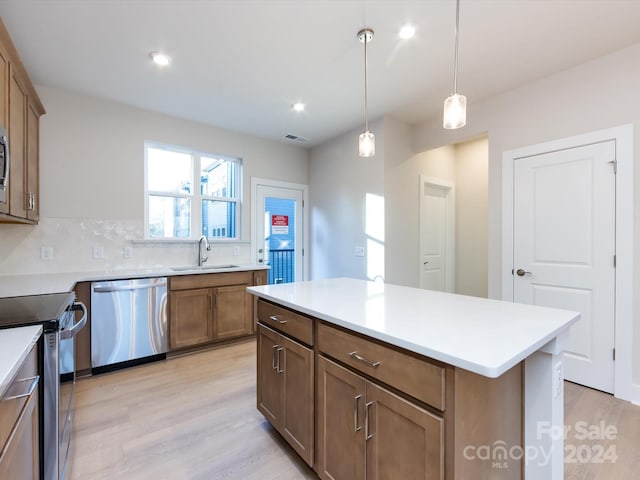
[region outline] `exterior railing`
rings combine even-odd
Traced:
[[[278,250],[269,250],[269,261],[270,269],[268,275],[268,283],[270,284],[289,283],[295,281],[295,249],[282,249]]]

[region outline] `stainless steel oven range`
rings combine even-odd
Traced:
[[[40,478],[44,480],[63,480],[65,476],[73,426],[75,373],[74,350],[75,336],[85,326],[87,319],[87,308],[80,302],[75,302],[75,293],[58,293],[53,294],[0,298],[0,328],[8,328],[41,324],[43,328],[43,335],[38,343],[39,371],[42,386],[39,399],[40,415]]]

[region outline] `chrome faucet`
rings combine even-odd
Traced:
[[[210,252],[211,248],[211,247],[206,236],[202,235],[199,240],[198,253],[198,266],[202,266],[208,259],[208,258],[207,254],[203,255],[202,249],[203,241],[204,239],[205,250]]]

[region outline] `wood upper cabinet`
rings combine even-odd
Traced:
[[[26,218],[27,212],[26,177],[27,172],[26,165],[26,133],[27,93],[21,81],[16,75],[14,69],[10,67],[9,94],[9,120],[8,131],[10,160],[9,179],[9,215],[20,218]]]
[[[313,384],[314,354],[311,349],[258,323],[257,408],[280,433],[308,465],[313,466],[314,436],[314,388]]]
[[[7,130],[10,161],[7,203],[0,203],[0,222],[23,223],[36,223],[39,219],[39,120],[45,111],[3,23],[0,20],[0,122]]]
[[[0,44],[0,125],[6,128],[8,127],[9,90],[9,61],[6,52],[2,49]],[[9,203],[8,202],[0,202],[0,214],[9,214]]]
[[[372,382],[321,356],[318,360],[318,381],[317,385],[318,399],[318,473],[321,479],[342,480],[379,480],[391,478],[408,478],[418,480],[444,480],[444,420]]]
[[[26,201],[27,219],[36,223],[39,221],[39,130],[39,114],[35,105],[30,101],[27,107],[26,130]]]

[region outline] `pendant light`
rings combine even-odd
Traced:
[[[367,96],[368,92],[367,77],[367,44],[373,40],[374,34],[373,30],[366,28],[358,32],[357,37],[364,45],[364,102],[365,124],[365,131],[359,137],[359,157],[370,157],[375,155],[375,135],[369,131],[368,124],[368,109]]]
[[[446,98],[444,102],[443,128],[447,129],[456,129],[465,126],[466,122],[466,96],[457,93],[458,49],[459,21],[459,6],[460,0],[456,0],[456,13],[455,36],[454,72],[453,94]]]

